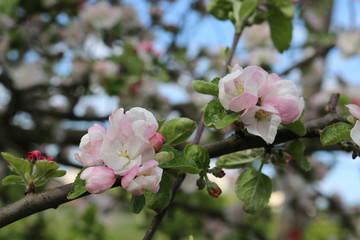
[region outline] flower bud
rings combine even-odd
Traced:
[[[216,183],[212,182],[208,182],[207,186],[207,190],[210,196],[215,197],[213,198],[217,198],[221,195],[222,191],[220,188]]]
[[[159,152],[166,140],[163,135],[159,133],[155,133],[149,140],[153,147],[155,151],[155,152]]]
[[[222,169],[218,167],[215,167],[209,170],[215,177],[221,178],[225,176],[227,174]]]
[[[41,151],[35,150],[31,152],[27,152],[26,159],[28,159],[32,161],[42,160],[51,161],[55,161],[55,159],[51,157],[48,158],[41,154],[43,153],[39,152]]]
[[[29,152],[28,152],[26,156],[27,159],[34,161],[41,159],[42,159],[43,156],[42,155],[40,151],[36,150],[33,151]]]

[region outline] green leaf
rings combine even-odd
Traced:
[[[287,17],[292,18],[294,14],[295,10],[294,3],[290,0],[274,0],[269,3],[275,6]]]
[[[186,158],[191,160],[196,163],[198,167],[205,170],[209,168],[210,160],[209,152],[202,147],[194,144],[188,144],[184,150],[184,154]]]
[[[286,152],[291,155],[303,170],[308,171],[311,169],[311,165],[310,164],[304,155],[305,146],[303,142],[297,139],[298,140],[295,140],[289,144],[285,151]]]
[[[304,125],[301,121],[302,120],[298,120],[290,124],[284,124],[284,127],[288,128],[291,131],[299,136],[304,136],[306,133],[306,129]]]
[[[170,152],[162,151],[156,154],[155,155],[155,160],[159,162],[159,164],[164,163],[168,161],[169,161],[174,158],[174,156],[173,152]]]
[[[218,85],[219,81],[220,81],[220,78],[219,77],[215,77],[211,82],[212,83]],[[225,54],[227,57],[227,52]],[[228,52],[228,48],[226,48],[227,50]]]
[[[6,176],[2,181],[2,185],[4,186],[14,184],[23,184],[23,185],[25,184],[23,180],[20,176],[14,175],[8,175],[10,176]]]
[[[234,16],[236,21],[235,26],[236,24],[236,30],[239,31],[240,31],[243,25],[245,20],[251,15],[256,8],[258,1],[256,0],[246,0],[242,2],[236,1],[234,3],[234,10],[235,14]]]
[[[207,11],[211,14],[217,18],[221,20],[225,20],[229,19],[229,14],[232,10],[232,4],[230,0],[210,0],[206,7]]]
[[[201,93],[216,96],[218,96],[219,88],[218,90],[218,85],[213,83],[200,80],[196,80],[192,81],[192,86],[195,91]]]
[[[156,193],[152,193],[148,191],[145,191],[144,195],[146,200],[146,207],[150,209],[152,209],[156,211],[160,210],[166,207],[169,203],[171,198],[173,181],[171,176],[165,172],[164,171],[160,184],[160,188],[158,192]]]
[[[132,196],[130,206],[131,206],[131,210],[132,212],[137,214],[140,213],[145,205],[146,201],[144,195],[137,196],[133,195]]]
[[[328,126],[323,129],[320,134],[320,138],[322,145],[330,145],[334,144],[351,139],[350,134],[352,127],[350,124],[344,123],[339,122]]]
[[[204,122],[207,127],[213,127],[217,129],[221,129],[227,126],[236,120],[237,120],[240,114],[239,113],[229,112],[225,109],[224,109],[219,100],[212,100],[207,104],[204,115]]]
[[[79,172],[72,186],[72,191],[68,194],[67,198],[70,199],[75,199],[82,195],[83,194],[87,192],[86,187],[85,189],[86,181],[81,179],[80,176],[81,172]]]
[[[171,147],[167,147],[163,149],[165,150],[163,151],[170,151],[174,154],[174,158],[171,160],[161,164],[160,165],[161,168],[167,168],[171,169],[180,170],[190,173],[195,174],[199,173],[201,170],[198,166],[196,162],[192,159],[187,158],[184,154]]]
[[[24,178],[26,174],[27,176],[30,172],[30,163],[28,160],[20,158],[15,157],[9,153],[2,152],[1,154],[4,159],[9,163],[10,163],[15,172]]]
[[[167,144],[171,144],[174,145],[179,144],[185,141],[191,136],[193,132],[196,128],[196,124],[193,120],[186,118],[175,118],[165,123],[160,131],[161,134],[165,137]]]
[[[216,162],[216,166],[222,168],[229,169],[233,169],[245,167],[247,164],[255,160],[260,159],[261,159],[264,153],[263,150],[246,150],[244,151],[240,151],[229,154],[224,155],[219,157]]]
[[[292,18],[290,18],[284,15],[278,8],[274,7],[270,7],[269,10],[270,13],[268,17],[268,21],[270,26],[271,36],[274,45],[280,53],[281,53],[289,48],[292,38],[293,25],[292,24]]]
[[[56,162],[43,160],[37,160],[33,169],[33,173],[32,174],[34,178],[34,184],[37,186],[41,186],[45,184],[50,178],[60,177],[65,175],[67,171],[61,170],[56,170],[60,167]]]
[[[267,176],[256,170],[252,169],[247,169],[241,173],[236,182],[235,187],[235,192],[239,199],[243,201],[244,205],[243,206],[244,211],[252,214],[260,212],[262,209],[266,207],[269,201],[272,191],[272,180]]]

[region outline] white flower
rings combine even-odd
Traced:
[[[239,120],[243,122],[245,127],[249,133],[259,136],[266,142],[269,144],[273,143],[277,132],[278,127],[281,121],[281,119],[278,112],[273,106],[269,105],[260,106],[262,107],[257,106],[246,109],[244,113],[240,116]]]

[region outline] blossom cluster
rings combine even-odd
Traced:
[[[55,161],[54,158],[50,157],[47,157],[43,155],[42,154],[39,150],[33,150],[35,151],[28,152],[26,156],[26,159],[28,159],[32,161],[43,160],[49,161],[50,162]]]
[[[228,110],[242,113],[238,120],[243,122],[245,127],[249,133],[259,136],[269,144],[273,143],[280,123],[289,124],[300,118],[304,108],[304,99],[300,97],[299,92],[295,84],[289,80],[281,80],[277,74],[269,74],[261,68],[256,66],[249,66],[243,69],[236,64],[232,69],[231,73],[219,80],[219,99],[223,107]]]
[[[155,153],[159,151],[165,141],[164,137],[158,132],[157,134],[158,124],[152,113],[142,108],[135,107],[125,113],[123,108],[115,110],[109,118],[109,127],[106,129],[100,125],[96,124],[89,128],[88,133],[82,137],[79,148],[80,152],[75,154],[76,160],[88,167],[82,171],[80,178],[86,181],[86,189],[91,193],[100,193],[110,189],[115,182],[117,176],[121,176],[121,186],[133,195],[142,195],[145,189],[155,193],[159,190],[159,185],[162,175],[163,170],[158,166],[158,162],[155,159]]]

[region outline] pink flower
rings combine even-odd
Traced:
[[[235,112],[239,112],[247,108],[252,107],[256,105],[258,101],[258,91],[265,82],[268,75],[262,68],[255,66],[250,66],[243,69],[236,64],[233,68],[231,73],[220,79],[219,84],[219,99],[224,108]]]
[[[301,115],[303,111],[304,107],[304,100],[300,95],[298,90],[296,86],[292,81],[288,80],[281,80],[272,83],[265,91],[264,89],[264,94],[261,98],[261,102],[264,104],[268,104],[274,106],[277,111],[278,111],[281,118],[281,122],[285,124],[291,123],[297,120]]]
[[[104,162],[103,161],[100,155],[99,155],[102,144],[105,137],[106,131],[106,129],[100,125],[96,124],[93,125],[93,126],[89,128],[88,133],[81,138],[81,140],[79,148],[80,148],[80,152],[75,154],[75,159],[84,165],[87,166],[95,165],[95,164]]]
[[[150,161],[145,162],[142,167],[136,166],[129,170],[123,178],[122,177],[121,183],[122,187],[130,193],[134,195],[140,195],[144,193],[144,189],[154,193],[158,192],[162,175],[163,170],[158,166],[158,162],[154,160],[150,160]]]
[[[159,133],[155,133],[149,140],[154,149],[156,153],[159,152],[166,140],[163,135]]]
[[[360,108],[358,105],[353,104],[349,104],[345,106],[348,107],[351,115],[355,117],[357,120],[355,124],[350,133],[351,138],[359,147],[360,145]]]
[[[142,108],[132,108],[124,114],[124,109],[121,108],[113,112],[109,119],[110,121],[110,125],[101,148],[101,155],[106,165],[114,170],[115,174],[122,175],[135,166],[139,166],[146,161],[154,159],[155,155],[155,151],[149,139],[154,136],[158,127],[158,123],[152,113]]]
[[[86,181],[86,186],[85,186],[88,192],[96,194],[97,193],[101,193],[111,188],[114,183],[115,183],[116,179],[115,175],[113,170],[104,166],[98,166],[94,167],[89,167],[82,171],[80,178]]]
[[[240,116],[239,120],[243,122],[245,127],[249,133],[259,136],[266,142],[269,144],[273,143],[277,132],[278,127],[281,121],[281,119],[278,112],[273,106],[269,105],[264,105],[260,107],[258,106],[246,109],[244,113]]]

